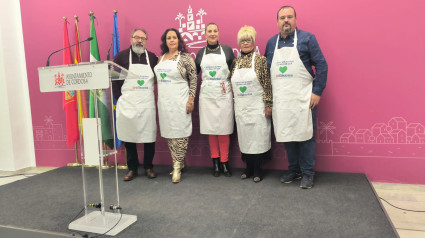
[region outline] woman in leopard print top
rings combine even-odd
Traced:
[[[196,93],[197,79],[196,66],[194,61],[187,51],[184,43],[179,32],[175,29],[167,29],[161,37],[162,45],[161,43],[162,56],[155,67],[155,72],[158,84],[158,112],[161,136],[167,139],[173,162],[172,182],[176,183],[180,182],[181,176],[181,170],[184,166],[184,161],[188,145],[189,136],[192,134],[192,125],[191,114],[194,108],[194,101]]]

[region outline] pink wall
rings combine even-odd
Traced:
[[[236,35],[239,28],[245,24],[254,26],[258,32],[257,46],[263,55],[267,40],[277,32],[276,11],[283,4],[293,5],[297,11],[299,28],[315,34],[329,64],[328,84],[319,106],[318,119],[317,171],[352,172],[366,173],[373,181],[425,184],[425,101],[422,93],[425,86],[425,36],[424,32],[425,16],[421,11],[425,8],[425,3],[420,0],[408,0],[401,4],[396,0],[380,1],[350,0],[341,2],[328,0],[314,1],[190,1],[186,0],[141,2],[132,0],[128,1],[98,0],[86,1],[47,1],[21,0],[23,28],[35,139],[37,166],[61,166],[75,160],[74,149],[66,147],[64,131],[65,119],[61,107],[61,95],[57,93],[39,93],[37,67],[44,66],[49,53],[62,47],[62,16],[70,18],[69,33],[72,44],[74,32],[73,16],[78,15],[80,19],[80,37],[85,40],[89,35],[89,12],[93,10],[97,19],[95,23],[102,60],[105,60],[112,32],[113,10],[117,8],[121,49],[129,47],[129,36],[133,27],[145,27],[149,34],[148,49],[159,55],[160,36],[167,27],[179,28],[179,21],[174,20],[179,12],[187,18],[188,6],[192,7],[195,19],[200,19],[196,14],[202,8],[207,14],[203,16],[203,23],[216,22],[220,28],[220,42],[237,49]],[[190,141],[187,159],[188,165],[199,166],[210,165],[207,137],[199,135],[199,127],[196,111],[194,117],[194,131]],[[287,164],[282,143],[274,143],[273,148],[273,160],[265,167],[276,169],[285,169]],[[162,138],[158,137],[156,158],[154,162],[158,164],[170,164],[170,157],[166,143]],[[231,165],[242,168],[235,134],[233,135]],[[59,54],[52,57],[50,65],[59,65],[63,57]],[[82,48],[84,62],[89,60],[89,49],[86,43]],[[119,161],[124,161],[122,148]],[[196,53],[198,48],[189,50]]]

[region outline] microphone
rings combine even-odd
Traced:
[[[109,208],[111,210],[121,210],[122,208],[120,206],[116,205],[110,205]]]
[[[100,208],[101,208],[101,203],[92,203],[88,204],[89,207]]]
[[[114,38],[114,34],[112,34],[112,40],[108,50],[107,57],[108,62],[110,59],[110,52],[113,44]]]
[[[50,54],[47,60],[46,67],[49,66],[49,61],[51,56],[56,53],[68,48],[72,47],[76,45],[84,42],[93,40],[93,37],[90,37],[86,39],[87,40],[81,41],[79,42],[69,46],[53,52]]]

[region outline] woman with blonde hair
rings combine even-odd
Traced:
[[[261,164],[264,159],[270,159],[271,141],[271,124],[272,102],[272,92],[270,74],[267,65],[266,57],[260,55],[254,52],[257,33],[254,28],[250,26],[244,26],[239,31],[237,37],[238,44],[242,55],[233,61],[232,68],[231,80],[234,97],[234,107],[238,136],[238,140],[242,159],[246,164],[246,168],[241,176],[242,180],[253,176],[253,181],[257,183],[262,180]]]

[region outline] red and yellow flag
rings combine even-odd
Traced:
[[[66,120],[67,142],[68,146],[73,145],[78,139],[78,120],[77,107],[75,91],[64,91],[63,94],[63,109],[66,114]],[[63,51],[63,65],[72,64],[72,57],[70,48],[68,48]],[[70,47],[69,41],[67,25],[68,23],[65,17],[64,20],[64,29],[63,48]]]
[[[80,41],[79,36],[78,19],[78,17],[76,16],[74,16],[75,20],[75,43],[79,43],[74,47],[74,64],[78,64],[82,61],[81,58],[81,51],[79,41]]]
[[[88,113],[86,95],[86,91],[78,91],[77,96],[78,101],[79,121],[81,126],[82,124],[82,119],[88,117],[87,115]],[[80,44],[78,42],[80,42],[79,33],[78,21],[79,21],[77,16],[74,16],[75,20],[75,43],[78,43],[75,47],[74,50],[74,64],[79,64],[82,60]],[[80,133],[83,134],[83,128],[81,127]]]

